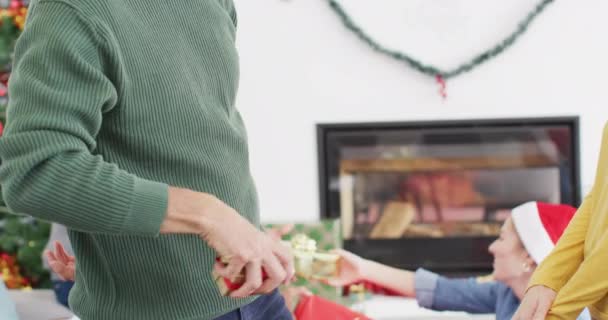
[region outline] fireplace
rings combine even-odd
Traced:
[[[509,216],[511,208],[527,201],[539,201],[577,205],[580,201],[579,146],[578,116],[554,118],[492,119],[412,122],[317,124],[320,203],[321,216],[325,218],[340,218],[345,248],[367,258],[398,267],[412,269],[423,267],[436,271],[456,275],[485,273],[492,269],[492,259],[487,250],[488,246],[498,235],[502,222]]]

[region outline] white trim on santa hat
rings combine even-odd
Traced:
[[[534,261],[538,264],[547,256],[550,254],[555,245],[549,236],[541,220],[537,204],[536,202],[528,202],[513,208],[511,215],[515,228],[524,246]]]

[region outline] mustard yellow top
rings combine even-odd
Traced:
[[[575,319],[585,307],[588,307],[594,319],[608,319],[608,180],[606,176],[608,172],[608,123],[604,128],[600,154],[594,183],[591,191],[585,198],[572,221],[552,252],[539,266],[531,279],[530,286],[543,285],[553,289],[558,293],[550,312],[546,319]]]

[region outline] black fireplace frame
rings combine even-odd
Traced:
[[[492,258],[487,249],[494,237],[453,237],[440,239],[428,238],[421,238],[344,240],[344,248],[366,258],[397,267],[411,270],[420,267],[450,275],[468,275],[489,273],[492,269]],[[581,197],[580,166],[580,145],[579,116],[564,116],[562,117],[540,117],[456,120],[388,122],[344,123],[316,123],[318,162],[318,174],[320,214],[321,218],[339,218],[340,213],[331,213],[329,209],[328,166],[327,135],[332,132],[341,131],[369,131],[398,129],[461,128],[478,128],[502,126],[507,127],[517,127],[551,125],[569,125],[572,135],[571,149],[572,155],[572,162],[570,166],[573,189],[573,197],[571,205],[576,206],[580,205]]]

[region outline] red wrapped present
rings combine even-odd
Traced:
[[[354,312],[346,307],[333,302],[314,295],[302,297],[294,312],[295,320],[372,320],[361,313]]]
[[[246,279],[245,280],[245,275],[244,270],[233,280],[221,276],[213,269],[212,275],[221,294],[227,296],[234,291],[238,290],[244,283]],[[227,260],[217,257],[216,261],[221,263],[228,264]],[[268,275],[266,273],[262,268],[262,280],[268,279]]]

